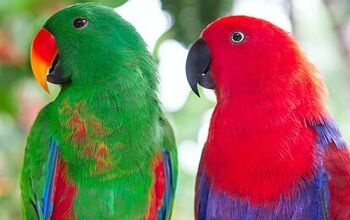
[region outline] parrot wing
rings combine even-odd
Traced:
[[[45,179],[47,175],[47,168],[49,164],[49,160],[48,158],[51,150],[50,147],[50,135],[48,130],[49,124],[47,120],[45,119],[47,115],[47,106],[39,114],[30,132],[25,150],[24,162],[22,172],[21,180],[22,202],[22,208],[23,216],[29,219],[45,219],[42,207],[42,200],[44,191]],[[55,157],[54,155],[51,156]],[[53,151],[54,154],[54,148]]]
[[[318,135],[319,139],[319,144],[324,150],[324,166],[326,171],[329,176],[329,180],[330,206],[330,214],[331,219],[337,219],[341,220],[350,219],[350,153],[344,140],[339,130],[336,125],[334,121],[327,121],[321,124],[315,126],[315,130]]]
[[[206,176],[203,171],[202,162],[200,162],[196,179],[195,198],[195,219],[198,220],[206,219],[207,205],[209,195],[210,187],[209,179]],[[203,158],[203,153],[202,156]]]
[[[163,159],[165,174],[165,191],[164,195],[162,208],[158,210],[158,219],[170,219],[172,211],[174,200],[176,188],[178,172],[178,167],[177,152],[174,134],[172,129],[170,125],[167,120],[163,117],[161,117],[160,122],[163,129],[164,138],[163,145]]]
[[[321,149],[320,149],[323,153],[323,165],[329,179],[328,186],[326,185],[325,190],[321,192],[321,202],[323,215],[327,220],[329,215],[331,219],[336,219],[345,220],[350,219],[350,153],[344,140],[339,130],[334,122],[325,120],[323,123],[310,125],[311,129],[314,129],[318,139],[317,143]],[[214,199],[215,196],[211,186],[210,180],[206,174],[201,162],[200,165],[197,176],[196,185],[195,210],[196,219],[208,219],[208,209],[210,212],[209,201]],[[222,197],[226,197],[221,195],[220,195]]]
[[[74,186],[67,181],[65,165],[64,165],[59,156],[58,143],[51,135],[49,131],[49,124],[47,120],[46,107],[38,116],[31,130],[26,147],[21,179],[22,201],[22,208],[23,216],[29,219],[37,219],[41,220],[56,219],[63,215],[67,217],[76,190]],[[64,200],[58,199],[62,196],[66,196]],[[60,196],[55,197],[56,194],[60,194]],[[53,208],[55,203],[55,209]]]

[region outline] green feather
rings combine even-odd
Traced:
[[[142,219],[147,214],[150,203],[150,193],[154,175],[151,161],[163,150],[161,146],[167,146],[172,159],[173,174],[173,183],[177,178],[177,160],[175,142],[170,125],[163,119],[159,101],[157,97],[157,74],[155,64],[147,50],[146,45],[133,26],[124,20],[110,8],[96,4],[89,3],[75,5],[62,10],[51,17],[44,26],[48,30],[56,37],[59,49],[59,65],[64,76],[71,79],[71,83],[63,86],[57,98],[42,110],[32,128],[27,144],[21,184],[24,216],[31,220],[35,214],[30,202],[35,195],[41,198],[42,194],[49,147],[49,139],[52,135],[58,140],[60,157],[66,162],[69,176],[77,186],[78,190],[73,209],[77,219]],[[89,21],[85,28],[74,29],[73,22],[76,17],[84,17]],[[33,185],[30,184],[29,179],[33,179]]]

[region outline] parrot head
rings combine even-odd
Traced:
[[[77,86],[86,85],[94,86],[98,84],[110,81],[118,78],[117,74],[123,74],[123,69],[134,68],[136,71],[129,71],[130,77],[140,77],[140,71],[136,69],[144,62],[150,62],[148,58],[144,61],[142,57],[149,56],[145,43],[136,31],[133,26],[124,20],[110,8],[99,4],[87,3],[74,5],[66,8],[56,13],[48,19],[43,28],[39,30],[32,43],[31,52],[30,56],[32,69],[35,77],[43,89],[49,92],[47,81],[56,84],[64,86],[77,85]],[[155,83],[156,79],[151,76],[145,76],[144,78],[152,78],[150,83]]]
[[[306,84],[309,80],[303,80],[309,77],[313,81],[314,74],[308,75],[311,70],[315,72],[313,66],[308,62],[300,48],[291,35],[278,27],[264,20],[245,16],[229,16],[218,19],[208,26],[202,33],[201,38],[196,41],[191,47],[187,58],[186,67],[186,72],[188,81],[193,91],[199,96],[197,84],[209,89],[215,89],[217,96],[233,97],[237,97],[243,94],[254,95],[259,94],[270,95],[280,88],[293,88],[292,84],[298,82]]]

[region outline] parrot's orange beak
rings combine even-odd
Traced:
[[[54,36],[46,29],[42,28],[35,37],[32,43],[30,55],[31,65],[33,73],[36,79],[40,85],[45,91],[49,93],[47,81],[47,74],[53,63],[58,53],[58,48],[56,40]]]

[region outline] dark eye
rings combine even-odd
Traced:
[[[238,32],[233,32],[231,38],[232,42],[235,43],[240,43],[245,39],[245,35],[241,32],[237,31]]]
[[[77,28],[81,28],[85,26],[86,26],[87,22],[88,23],[86,19],[82,17],[79,17],[75,19],[73,23],[74,27]]]

